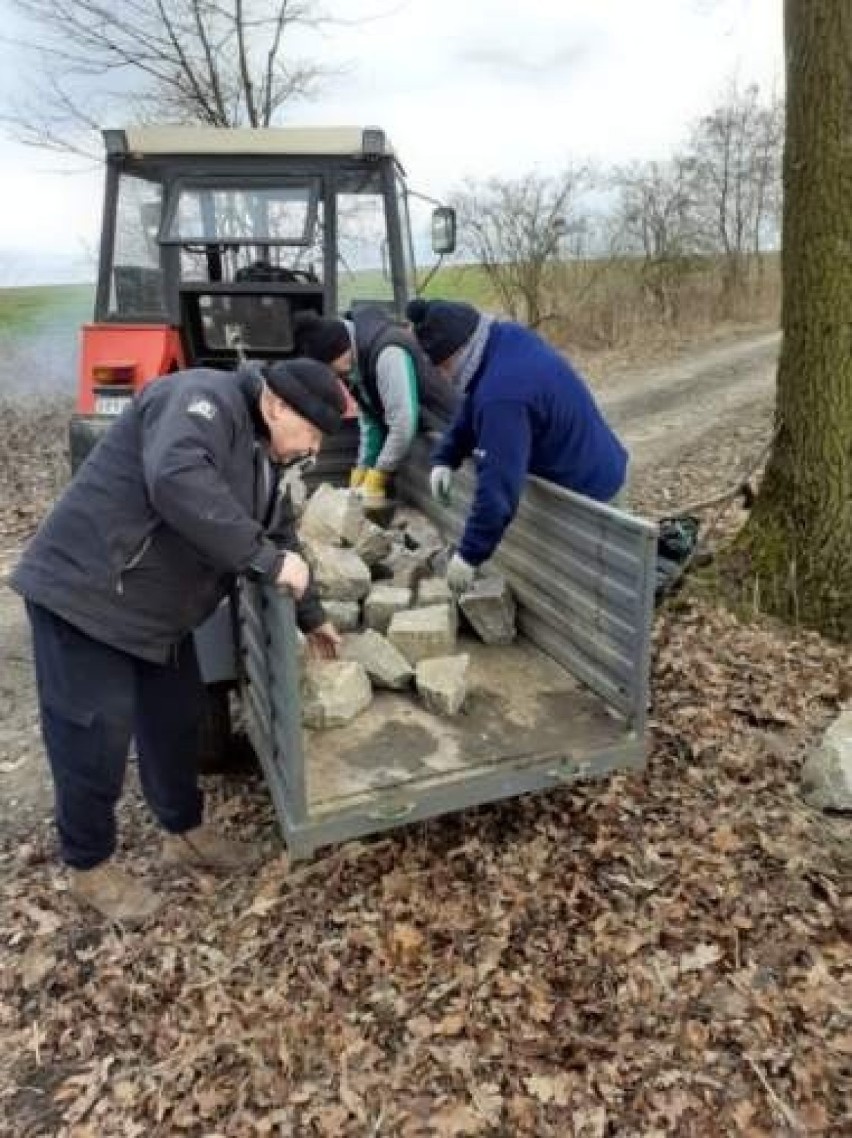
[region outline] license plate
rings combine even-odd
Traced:
[[[132,402],[132,397],[114,396],[95,396],[95,414],[116,416],[121,414]]]

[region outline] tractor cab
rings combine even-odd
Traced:
[[[72,466],[76,466],[111,419],[123,409],[142,385],[159,375],[193,366],[231,369],[244,359],[284,359],[294,352],[294,317],[303,309],[335,314],[362,304],[379,304],[400,317],[417,286],[409,213],[410,197],[403,170],[382,130],[371,128],[249,128],[163,127],[105,131],[106,188],[94,322],[83,327],[77,410],[71,429]],[[432,250],[440,257],[455,249],[454,211],[439,206],[432,215]]]

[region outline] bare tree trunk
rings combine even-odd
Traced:
[[[784,163],[783,322],[784,338],[778,374],[776,440],[757,505],[732,555],[734,566],[744,554],[747,579],[763,610],[852,641],[852,148],[849,143],[852,120],[852,6],[848,0],[786,0],[787,86],[787,138]]]

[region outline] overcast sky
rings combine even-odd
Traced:
[[[464,178],[555,171],[569,161],[622,162],[633,158],[664,157],[682,140],[690,122],[714,105],[731,76],[780,89],[783,69],[781,0],[498,0],[339,0],[336,8],[351,18],[363,12],[385,13],[363,25],[332,29],[305,48],[347,68],[318,101],[292,108],[290,122],[375,124],[386,127],[415,187],[438,196]],[[0,282],[91,278],[90,260],[97,241],[101,180],[99,172],[62,173],[59,158],[0,139]],[[27,81],[18,50],[0,48],[0,97],[7,103]]]

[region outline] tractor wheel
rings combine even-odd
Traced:
[[[252,747],[244,733],[234,733],[231,715],[230,700],[231,683],[220,683],[207,686],[204,712],[200,726],[197,765],[200,774],[213,774],[236,775],[250,773],[256,769],[257,764]]]
[[[197,761],[199,772],[203,774],[218,773],[225,769],[232,738],[232,730],[229,694],[229,684],[216,684],[207,687],[205,693],[205,703],[199,730],[198,754]]]

